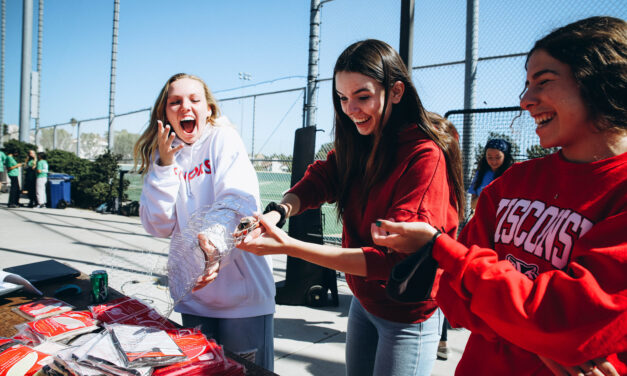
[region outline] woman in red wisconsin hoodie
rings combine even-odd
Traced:
[[[425,223],[396,223],[381,220],[380,227],[372,226],[374,242],[402,252],[413,252],[435,237],[432,255],[443,270],[437,300],[452,325],[467,327],[472,333],[456,371],[457,375],[600,375],[627,374],[627,22],[612,17],[592,17],[561,27],[535,43],[527,58],[527,82],[521,105],[535,120],[541,147],[562,147],[554,154],[514,165],[485,189],[479,200],[475,215],[463,230],[458,242]]]

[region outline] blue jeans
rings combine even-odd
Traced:
[[[226,349],[243,357],[268,370],[273,371],[274,367],[274,354],[273,337],[274,333],[273,324],[273,314],[246,318],[210,318],[186,314],[182,314],[182,318],[183,326],[190,328],[199,326],[202,333],[209,338],[213,338]]]
[[[393,376],[401,376],[413,375],[417,376],[430,375],[435,361],[443,320],[443,316],[439,308],[428,320],[416,324],[398,323],[382,319],[367,312],[361,305],[357,299],[353,297],[349,312],[346,346],[346,364],[348,376],[380,375]]]

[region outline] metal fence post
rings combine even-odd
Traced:
[[[20,113],[19,136],[19,140],[23,142],[29,142],[30,118],[30,84],[31,80],[32,38],[33,6],[33,0],[23,0],[22,45],[21,78],[20,103]]]
[[[76,156],[80,158],[80,130],[81,122],[77,122],[77,128],[76,147]]]
[[[475,108],[475,91],[478,60],[478,24],[479,0],[467,0],[466,39],[465,83],[464,86],[464,109],[469,110]],[[471,179],[471,167],[474,144],[474,115],[469,112],[464,114],[463,130],[462,151],[464,164],[463,168],[464,176],[464,185],[469,186]],[[470,207],[468,202],[464,212],[468,214]]]
[[[256,99],[257,95],[253,96],[253,103],[252,122],[252,138],[251,155],[251,159],[255,158],[254,150],[255,140],[255,119],[256,103]]]

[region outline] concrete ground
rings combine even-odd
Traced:
[[[135,295],[151,303],[162,313],[169,313],[172,303],[165,288],[158,283],[158,276],[164,274],[169,240],[154,238],[143,230],[138,217],[127,217],[72,208],[62,209],[32,209],[24,207],[12,209],[7,209],[8,194],[0,192],[0,269],[11,266],[52,258],[69,264],[87,274],[96,269],[107,269],[110,286],[128,295]],[[327,376],[344,375],[344,353],[348,308],[352,295],[342,275],[338,279],[340,302],[339,307],[312,308],[304,306],[277,305],[275,317],[275,372],[280,375],[312,375]],[[453,375],[470,332],[463,330],[452,330],[448,335],[451,352],[447,361],[437,360],[432,375],[442,376]],[[285,278],[286,256],[274,256],[274,276],[277,281]],[[180,323],[180,315],[172,313],[169,318]]]

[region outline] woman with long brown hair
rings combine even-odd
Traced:
[[[358,42],[350,46],[340,55],[335,66],[332,94],[335,112],[335,147],[324,161],[318,161],[310,166],[301,180],[285,194],[280,204],[270,203],[260,218],[262,227],[246,237],[237,247],[261,255],[282,253],[347,273],[346,279],[354,295],[349,312],[346,349],[347,375],[429,375],[435,360],[443,318],[434,300],[418,303],[398,303],[386,295],[386,282],[393,266],[406,257],[374,245],[370,233],[370,222],[381,217],[405,221],[426,221],[454,236],[457,230],[459,208],[463,207],[460,154],[456,141],[452,135],[433,126],[421,102],[405,65],[396,51],[385,42],[370,39]],[[284,223],[285,218],[319,206],[326,202],[337,202],[338,215],[343,221],[342,248],[303,242],[289,237],[274,225]],[[437,280],[432,292],[437,292]]]

